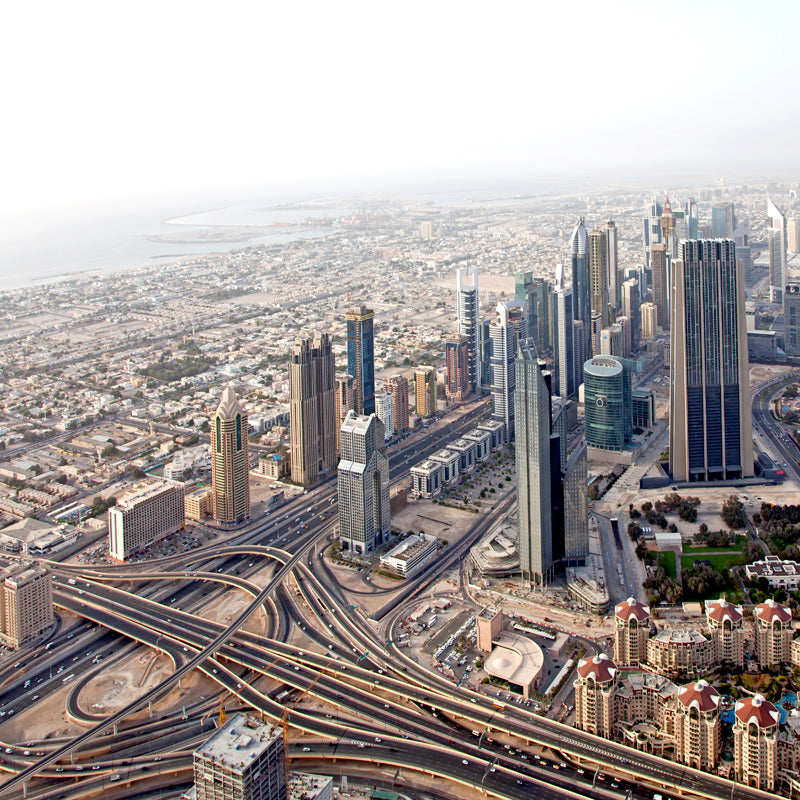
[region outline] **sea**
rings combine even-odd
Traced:
[[[327,236],[336,226],[307,226],[285,230],[282,225],[312,219],[341,218],[365,209],[393,203],[419,208],[438,209],[476,204],[501,206],[539,202],[547,198],[588,189],[573,182],[568,188],[563,182],[516,186],[475,186],[436,188],[405,187],[392,192],[363,191],[322,195],[313,193],[278,196],[255,193],[242,197],[230,192],[167,201],[158,199],[43,212],[34,216],[0,217],[0,291],[55,281],[79,273],[120,270],[174,261],[184,256],[225,252],[263,243],[274,244]],[[269,233],[231,241],[163,241],[155,237],[229,227],[271,227]]]

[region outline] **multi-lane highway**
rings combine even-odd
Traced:
[[[81,736],[27,748],[9,745],[3,799],[21,797],[24,783],[29,797],[87,797],[101,785],[112,796],[130,796],[163,771],[188,770],[187,752],[208,733],[209,717],[219,701],[209,695],[162,719],[131,721],[132,716],[172,690],[192,671],[200,670],[224,692],[276,722],[285,714],[292,729],[310,738],[293,757],[391,765],[406,771],[424,771],[446,779],[456,797],[462,784],[508,799],[522,796],[610,798],[630,788],[633,797],[648,800],[653,794],[642,782],[696,797],[754,799],[767,795],[590,735],[452,683],[379,636],[375,622],[366,618],[317,562],[318,545],[327,543],[335,528],[335,488],[329,483],[309,492],[285,509],[255,522],[230,544],[214,546],[150,563],[92,568],[51,564],[57,578],[55,596],[59,608],[85,618],[91,626],[69,639],[58,633],[50,649],[9,670],[0,694],[0,710],[20,711],[40,701],[43,687],[61,688],[63,677],[72,674],[66,712],[88,728]],[[122,641],[167,653],[175,666],[171,676],[146,695],[105,718],[82,706],[80,687],[114,656]],[[372,616],[376,619],[399,610],[464,555],[468,546],[513,502],[510,496],[488,514],[477,517],[473,531]],[[228,586],[235,586],[249,596],[248,606],[228,625],[204,620],[201,609]],[[391,469],[394,480],[414,461],[442,445],[432,434],[400,450]],[[242,631],[246,620],[260,619],[260,633]],[[612,776],[632,783],[611,787]],[[456,426],[475,425],[467,414]],[[125,589],[135,577],[137,592]],[[468,414],[485,413],[480,406]]]

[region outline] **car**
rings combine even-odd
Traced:
[[[469,764],[469,761],[466,759],[462,759],[462,764],[466,766],[470,765]]]
[[[77,765],[75,768],[76,771],[81,771],[84,769],[83,765]]]
[[[524,785],[524,782],[522,780],[518,779],[516,781],[517,785],[522,786]]]
[[[10,747],[6,747],[5,749],[5,753],[8,754],[13,754],[14,750]]]
[[[497,771],[495,766],[491,766],[489,770],[489,772],[491,772],[493,773]]]
[[[159,756],[155,756],[153,760],[156,762],[158,762],[162,760],[162,758],[159,754]]]
[[[100,765],[98,764],[92,765],[92,770],[98,770],[100,769]]]
[[[382,741],[381,737],[376,736],[375,738],[375,742],[377,743],[381,743]]]
[[[57,767],[56,770],[56,772],[62,772],[64,771],[64,767]]]
[[[31,756],[32,754],[30,750],[25,750],[23,753],[24,756]]]
[[[302,748],[303,752],[311,752],[311,748],[307,746],[305,746]]]

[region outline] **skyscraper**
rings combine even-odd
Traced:
[[[553,329],[553,287],[550,281],[543,278],[534,278],[535,304],[535,329],[533,335],[537,342],[537,347],[540,354],[548,353],[552,349],[554,336]]]
[[[214,520],[224,526],[238,524],[248,519],[250,510],[248,416],[239,403],[233,388],[229,385],[222,392],[220,404],[211,420],[212,512]]]
[[[662,235],[662,243],[666,246],[666,251],[669,257],[674,257],[677,251],[677,242],[675,236],[676,221],[670,205],[669,197],[667,195],[661,216],[660,226]]]
[[[339,453],[340,441],[340,428],[348,412],[353,409],[354,399],[353,385],[355,381],[351,375],[341,376],[336,378],[335,399],[335,418],[336,440],[336,452]]]
[[[393,395],[394,401],[394,423],[396,432],[401,433],[407,430],[409,425],[409,384],[407,379],[402,376],[396,375],[385,379],[383,387],[384,391]]]
[[[424,417],[429,417],[436,413],[437,407],[437,395],[436,372],[435,368],[431,366],[419,365],[415,371],[415,389],[416,411],[417,415]]]
[[[491,410],[492,418],[505,424],[505,441],[514,441],[514,398],[515,376],[514,364],[516,335],[514,326],[509,319],[509,310],[506,304],[500,302],[497,306],[498,317],[489,327],[492,351],[491,358]]]
[[[785,216],[769,198],[767,204],[767,211],[769,226],[767,231],[769,254],[770,301],[774,303],[781,303],[783,299],[783,293],[787,278],[787,236]]]
[[[630,319],[631,329],[631,349],[635,351],[639,346],[642,327],[642,320],[640,308],[640,299],[639,284],[636,279],[630,279],[623,282],[622,289],[622,314]]]
[[[665,330],[669,327],[669,299],[668,260],[665,244],[655,244],[650,247],[651,257],[652,283],[652,292],[653,302],[658,310],[658,325]]]
[[[618,242],[618,232],[614,220],[608,220],[605,229],[607,281],[609,304],[618,312],[620,308],[621,298],[621,277],[619,271]]]
[[[591,353],[591,310],[590,287],[589,250],[589,236],[582,216],[575,227],[571,236],[572,268],[573,315],[575,320],[583,322],[585,341],[584,352]]]
[[[680,243],[680,258],[674,263],[672,315],[670,342],[671,379],[670,406],[670,468],[675,481],[702,481],[753,476],[753,455],[744,298],[744,278],[736,264],[733,240],[688,240]]]
[[[631,395],[631,377],[630,372],[619,359],[603,355],[594,357],[584,363],[585,423],[586,445],[600,450],[620,452],[631,442],[633,433]]]
[[[556,286],[554,293],[556,388],[559,396],[566,399],[573,397],[577,389],[575,382],[574,335],[572,289],[563,286],[562,274],[563,268],[560,264],[557,268]]]
[[[367,415],[375,412],[374,361],[374,311],[362,305],[355,310],[351,309],[346,312],[348,372],[354,379],[354,407],[357,413]]]
[[[553,526],[551,506],[551,420],[550,393],[543,372],[543,363],[539,359],[531,339],[520,343],[515,364],[517,391],[514,399],[516,416],[519,422],[515,450],[516,463],[520,569],[523,582],[541,588],[550,577],[553,565]]]
[[[646,206],[643,221],[643,245],[645,269],[650,269],[650,249],[653,244],[657,244],[663,243],[661,227],[661,217],[663,210],[658,200],[654,198],[651,203]]]
[[[752,284],[752,258],[749,240],[750,236],[750,228],[748,219],[744,219],[738,225],[733,235],[735,246],[736,258],[741,261],[745,283],[746,286]]]
[[[589,272],[590,302],[591,312],[601,314],[601,327],[607,327],[609,323],[609,308],[607,250],[606,231],[598,229],[588,234],[589,254]]]
[[[336,387],[334,357],[328,334],[323,333],[314,335],[313,340],[298,338],[290,356],[289,367],[291,478],[293,482],[306,486],[316,481],[320,474],[328,473],[335,468],[337,461],[337,448]]]
[[[385,452],[385,433],[383,424],[376,415],[360,416],[350,411],[341,428],[341,458],[338,469],[338,489],[340,541],[344,548],[358,554],[369,553],[386,540],[391,532],[389,497],[389,467]]]
[[[653,339],[657,334],[658,329],[657,318],[657,308],[654,303],[648,302],[641,305],[640,309],[641,315],[641,339]]]
[[[523,338],[536,338],[536,298],[533,275],[531,271],[515,274],[515,300],[523,304],[525,312],[525,317],[527,321],[527,329]]]
[[[790,356],[800,356],[800,283],[791,280],[785,285],[784,302],[785,334],[784,339],[786,354]]]
[[[457,271],[457,311],[458,333],[466,335],[468,342],[469,376],[470,392],[478,392],[481,385],[481,342],[479,312],[478,279],[478,269],[468,269],[462,268]]]
[[[800,216],[794,215],[787,220],[787,245],[789,252],[796,253],[800,252]],[[738,244],[737,246],[737,254],[738,252]]]
[[[737,225],[736,216],[733,202],[727,203],[712,205],[712,234],[713,238],[732,238]]]
[[[395,432],[394,415],[394,399],[391,393],[384,392],[376,394],[376,414],[384,426],[384,437],[386,442],[390,441]]]
[[[468,338],[462,334],[454,334],[446,337],[445,341],[446,357],[446,380],[445,384],[447,401],[451,402],[464,400],[470,394],[469,381]]]

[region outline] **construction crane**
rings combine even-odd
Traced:
[[[302,691],[297,699],[290,705],[285,705],[281,717],[281,725],[283,733],[285,758],[284,759],[286,786],[288,792],[290,770],[289,765],[288,753],[289,749],[288,732],[288,715],[313,688],[323,675],[328,669],[327,665],[319,672],[311,683]]]

